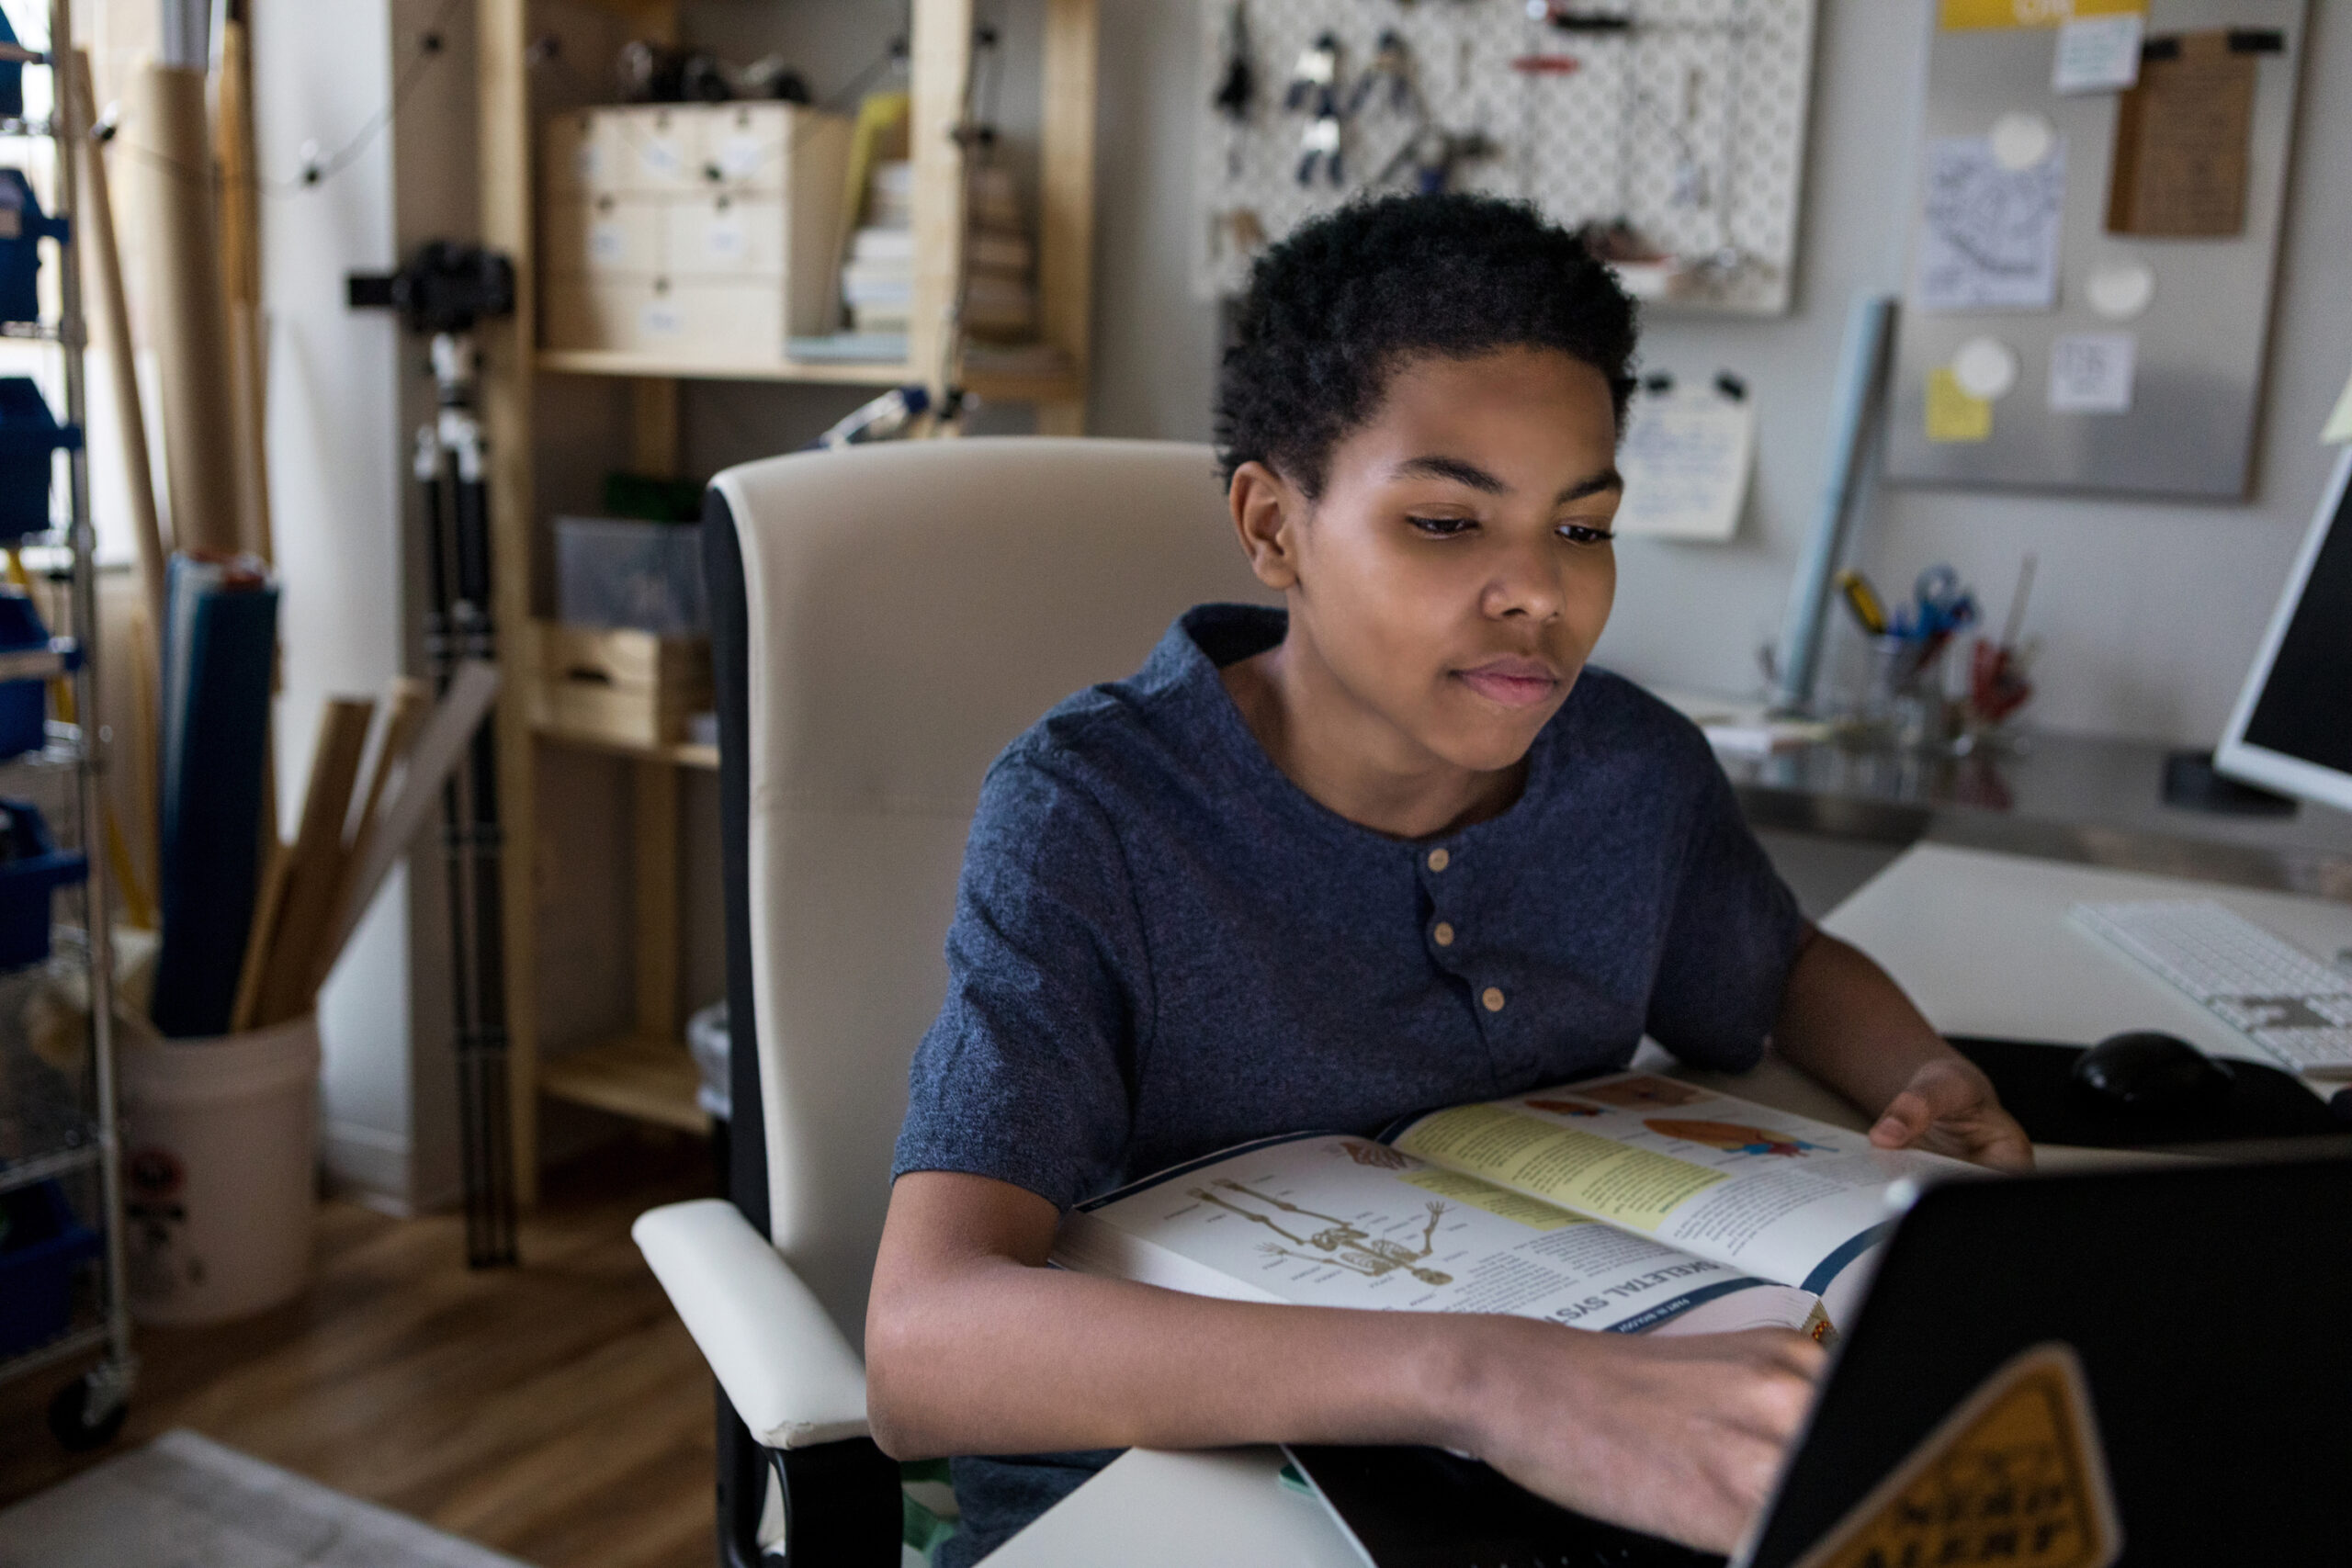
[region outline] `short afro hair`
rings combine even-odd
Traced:
[[[1620,424],[1634,385],[1636,310],[1612,274],[1577,236],[1550,222],[1525,203],[1467,194],[1433,194],[1355,201],[1307,222],[1257,259],[1223,359],[1217,397],[1216,434],[1221,474],[1227,481],[1246,462],[1263,462],[1314,498],[1320,496],[1332,447],[1373,417],[1398,366],[1422,355],[1465,357],[1517,347],[1555,348],[1593,367],[1607,379]]]

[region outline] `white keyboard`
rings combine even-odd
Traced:
[[[2323,964],[2261,927],[2210,900],[2075,904],[2070,912],[2076,923],[2142,964],[2296,1073],[2324,1078],[2352,1077],[2352,974]]]

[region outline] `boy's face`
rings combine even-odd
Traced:
[[[1418,771],[1433,761],[1484,773],[1515,765],[1562,704],[1607,622],[1616,579],[1610,529],[1623,488],[1613,463],[1617,430],[1608,383],[1592,367],[1558,352],[1521,347],[1466,359],[1433,357],[1409,361],[1393,372],[1377,414],[1331,450],[1323,494],[1313,503],[1272,471],[1252,464],[1235,479],[1235,510],[1260,578],[1286,593],[1295,651],[1317,661],[1369,726],[1388,763]],[[1243,490],[1261,498],[1254,529]]]

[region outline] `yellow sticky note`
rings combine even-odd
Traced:
[[[2056,28],[2070,19],[2145,12],[2147,0],[1940,0],[1938,23],[1942,30]]]
[[[2348,381],[2322,432],[2321,439],[2324,444],[2335,444],[2352,442],[2352,381]]]
[[[1949,443],[1984,442],[1989,438],[1992,428],[1992,401],[1971,395],[1962,387],[1951,367],[1938,367],[1929,371],[1925,405],[1926,438],[1931,442]]]

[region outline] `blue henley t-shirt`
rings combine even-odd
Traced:
[[[1758,1059],[1806,926],[1791,894],[1742,820],[1728,783],[1695,726],[1625,680],[1589,667],[1532,745],[1522,795],[1498,817],[1429,840],[1400,841],[1351,822],[1317,803],[1275,768],[1225,690],[1218,669],[1279,644],[1287,624],[1280,610],[1212,604],[1181,616],[1135,677],[1068,698],[1006,750],[983,782],[945,952],[951,976],[944,1007],[916,1052],[894,1173],[937,1169],[989,1176],[1033,1190],[1063,1209],[1171,1164],[1260,1136],[1319,1128],[1369,1134],[1412,1111],[1509,1095],[1625,1065],[1645,1033],[1691,1066],[1738,1071]],[[956,1461],[963,1530],[939,1552],[947,1566],[975,1561],[1114,1456],[1096,1452]]]

